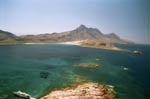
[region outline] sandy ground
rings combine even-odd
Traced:
[[[79,45],[85,40],[79,40],[81,41],[76,41],[64,42],[58,44],[64,44],[75,45]]]

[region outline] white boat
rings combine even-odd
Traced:
[[[13,95],[19,96],[17,97],[21,97],[27,99],[37,99],[30,96],[30,95],[24,92],[18,91],[13,93],[15,94]]]
[[[127,70],[129,69],[125,67],[122,69]]]

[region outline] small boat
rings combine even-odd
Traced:
[[[120,67],[124,69],[122,70],[128,70],[128,68],[124,66],[122,66]]]
[[[127,70],[129,69],[125,67],[122,69]]]
[[[36,99],[32,97],[28,94],[24,92],[18,91],[13,93],[15,94],[13,95],[15,95],[22,98],[27,99]]]

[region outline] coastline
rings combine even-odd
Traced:
[[[100,49],[98,48],[102,49],[111,50],[119,51],[123,51],[123,49],[121,49],[115,46],[107,47],[93,46],[84,45],[85,42],[86,44],[87,40],[79,40],[77,41],[61,42],[51,43],[14,43],[16,44],[9,43],[11,44],[7,43],[1,43],[0,45],[31,45],[42,44],[40,45],[45,44],[60,44],[69,45],[73,45],[83,47],[96,48]]]
[[[50,43],[22,43],[26,45],[38,44],[52,44]]]

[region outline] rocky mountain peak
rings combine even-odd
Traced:
[[[81,24],[78,28],[87,28],[85,25]]]

